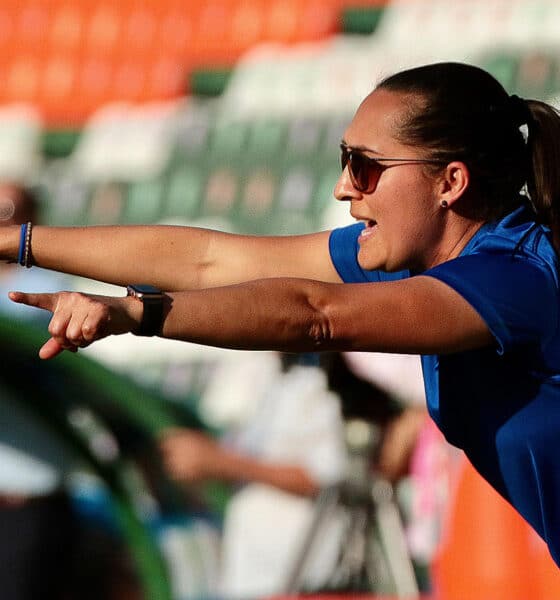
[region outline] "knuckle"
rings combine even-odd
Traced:
[[[68,328],[66,332],[66,339],[72,343],[72,344],[76,344],[80,343],[82,338],[81,333],[77,328]]]
[[[82,328],[82,336],[85,340],[89,341],[93,341],[95,337],[96,333],[96,327],[95,327],[90,323],[86,323]]]
[[[61,323],[56,320],[52,319],[48,327],[48,331],[51,336],[55,337],[59,337],[63,335],[64,331],[64,329]]]

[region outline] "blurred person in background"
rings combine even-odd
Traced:
[[[249,600],[283,592],[302,536],[309,526],[313,515],[313,498],[322,487],[336,484],[343,478],[346,460],[342,417],[337,396],[329,389],[325,374],[314,355],[261,353],[240,360],[224,361],[210,383],[202,402],[210,403],[215,414],[217,401],[226,403],[239,393],[252,397],[242,399],[250,408],[245,410],[245,418],[230,426],[218,440],[204,433],[181,428],[168,430],[163,433],[160,446],[165,465],[174,480],[194,484],[210,480],[225,481],[233,486],[233,495],[227,505],[223,524],[219,589],[223,597]],[[326,534],[320,560],[314,562],[308,584],[317,588],[326,577],[338,551],[339,523],[334,523]],[[252,386],[243,381],[248,369],[260,371],[259,381],[252,379]]]
[[[260,353],[246,358],[250,368],[268,374],[261,383],[250,381],[258,397],[246,401],[255,408],[245,422],[233,427],[218,440],[204,433],[181,428],[163,432],[160,445],[164,463],[172,477],[186,484],[218,479],[238,486],[226,509],[223,533],[221,590],[225,598],[251,599],[284,592],[301,545],[314,517],[316,506],[313,500],[324,488],[341,484],[348,475],[345,424],[347,420],[360,418],[372,423],[384,433],[380,449],[375,449],[376,465],[372,456],[371,472],[395,482],[407,472],[411,449],[402,434],[403,407],[375,385],[354,375],[342,353],[313,354]],[[339,554],[344,516],[340,510],[321,532],[320,550],[314,553],[306,577],[306,589],[318,589],[325,585]],[[250,395],[251,385],[247,386],[243,361],[224,361],[206,391],[212,405],[221,395],[223,402],[230,404],[237,388]]]
[[[15,228],[5,228],[0,237],[0,258],[14,261],[22,248],[23,262],[131,287],[126,297],[103,297],[72,293],[11,295],[12,300],[51,311],[50,338],[40,350],[40,357],[50,359],[65,349],[75,350],[109,335],[132,332],[243,350],[318,351],[372,351],[421,354],[429,413],[450,442],[463,450],[480,474],[517,509],[546,542],[553,558],[560,565],[560,459],[555,449],[559,428],[560,329],[559,316],[560,179],[557,166],[560,151],[560,116],[547,103],[510,96],[496,79],[479,67],[458,63],[438,63],[409,69],[387,77],[362,101],[341,142],[342,172],[334,190],[337,200],[345,201],[358,224],[305,236],[251,237],[185,227],[36,228],[30,241]],[[137,287],[138,282],[159,287],[166,293]]]
[[[0,367],[0,577],[1,597],[6,600],[66,599],[71,588],[74,552],[78,533],[75,513],[65,487],[65,478],[74,465],[74,459],[69,450],[55,436],[12,387],[5,385],[6,373],[2,374],[3,368],[8,368],[5,360]],[[52,291],[68,285],[68,279],[55,273],[39,269],[32,273],[25,273],[14,264],[1,264],[0,269],[0,317],[44,326],[47,322],[40,311],[21,311],[6,299],[6,294],[13,286]],[[32,192],[20,183],[2,182],[0,186],[0,226],[4,227],[38,220],[37,202]],[[10,341],[3,339],[3,352],[9,352]],[[22,368],[22,373],[31,375],[31,371]]]

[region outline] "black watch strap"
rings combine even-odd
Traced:
[[[134,334],[141,336],[154,336],[160,334],[162,329],[164,312],[164,300],[165,294],[160,290],[151,285],[139,284],[127,285],[127,295],[138,298],[143,304],[143,313],[141,322],[138,330]]]

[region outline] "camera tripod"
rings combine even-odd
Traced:
[[[346,439],[349,455],[347,476],[343,482],[320,492],[316,500],[312,522],[294,561],[294,566],[288,578],[286,593],[291,594],[310,591],[362,592],[390,594],[400,598],[416,598],[420,594],[411,561],[408,554],[402,521],[394,496],[393,485],[372,473],[370,467],[372,459],[380,445],[381,435],[378,426],[362,420],[353,420],[346,423]],[[327,582],[318,590],[305,590],[305,577],[311,555],[321,540],[326,523],[341,511],[344,515],[344,529],[337,561]]]

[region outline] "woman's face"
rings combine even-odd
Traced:
[[[352,184],[347,166],[343,171],[335,187],[335,198],[350,201],[350,214],[366,225],[359,239],[359,248],[358,260],[361,267],[368,270],[379,269],[390,271],[406,269],[423,270],[434,264],[440,251],[439,242],[442,233],[443,219],[437,217],[442,212],[437,194],[437,179],[429,175],[425,165],[403,162],[382,162],[387,168],[381,174],[375,188],[370,192],[360,192]],[[405,95],[383,90],[376,90],[365,99],[358,109],[354,118],[346,130],[343,143],[353,149],[360,150],[369,158],[404,158],[419,159],[424,158],[417,148],[404,145],[396,139],[394,133],[403,113],[407,108]]]

